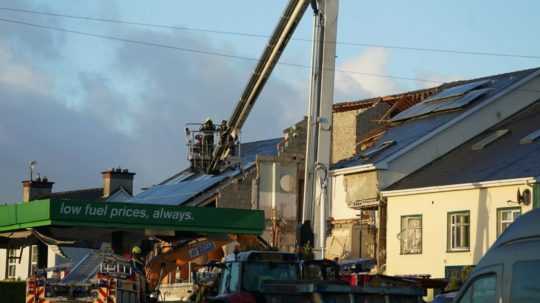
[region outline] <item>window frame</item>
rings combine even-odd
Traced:
[[[423,218],[422,214],[412,214],[410,215],[402,215],[400,218],[400,231],[399,235],[400,247],[400,255],[418,255],[423,253]],[[403,238],[405,230],[403,225],[404,221],[404,219],[408,219],[406,218],[419,218],[420,220],[420,246],[418,252],[405,252],[404,247],[404,243]]]
[[[471,226],[472,224],[471,219],[470,210],[464,210],[460,211],[453,211],[447,213],[447,253],[453,253],[470,252],[471,246]],[[465,247],[454,248],[452,245],[453,235],[453,230],[452,217],[458,215],[465,215],[469,217],[468,224],[468,233],[466,235],[468,239],[468,245],[465,249]],[[467,225],[463,224],[462,223],[461,227],[467,226]]]
[[[30,245],[29,248],[28,268],[28,276],[32,276],[33,272],[38,269],[39,263],[39,249],[38,245]],[[35,260],[33,260],[34,254],[35,252]],[[34,271],[33,269],[34,266]]]
[[[497,208],[497,216],[496,220],[497,230],[497,237],[498,237],[505,231],[503,230],[502,229],[502,212],[507,211],[519,210],[519,215],[518,217],[522,215],[523,213],[522,208],[518,206],[516,207],[505,207]],[[514,218],[512,222],[509,223],[513,223],[515,220]]]
[[[6,252],[6,280],[15,280],[17,277],[17,256],[19,253],[18,249],[10,248],[8,248]],[[13,274],[11,277],[10,272],[10,268],[13,268]],[[12,251],[14,256],[10,256]]]

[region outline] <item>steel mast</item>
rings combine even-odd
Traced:
[[[313,36],[311,90],[310,95],[307,128],[307,134],[305,168],[305,177],[303,211],[303,223],[312,222],[311,226],[314,233],[314,249],[321,258],[325,257],[326,224],[330,198],[328,189],[330,158],[331,152],[332,109],[334,90],[335,58],[336,52],[337,22],[339,7],[339,0],[319,0],[311,2],[315,9]]]

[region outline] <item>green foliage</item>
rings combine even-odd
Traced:
[[[26,281],[0,281],[0,286],[1,302],[10,303],[25,303],[25,295]]]

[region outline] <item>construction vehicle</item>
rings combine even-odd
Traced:
[[[302,216],[303,230],[307,230],[298,242],[299,247],[314,245],[313,250],[319,258],[324,259],[328,200],[328,170],[330,159],[330,138],[331,130],[338,5],[339,0],[290,0],[230,118],[217,126],[210,120],[186,129],[189,149],[189,158],[194,168],[210,174],[220,173],[234,165],[240,151],[239,141],[241,129],[255,103],[306,10],[311,5],[314,15],[310,104],[309,104],[303,212]],[[203,238],[185,241],[181,245],[165,249],[153,257],[147,265],[145,275],[127,268],[125,259],[103,253],[100,263],[95,265],[94,270],[87,274],[84,263],[77,265],[64,279],[56,280],[37,275],[28,280],[28,294],[34,296],[26,302],[42,302],[43,292],[50,302],[64,302],[69,301],[88,302],[145,303],[160,300],[161,282],[178,267],[198,257],[207,256],[211,259],[221,258],[221,245],[237,242],[241,246],[243,241],[232,241],[226,238],[223,242]],[[365,290],[354,290],[346,283],[336,279],[326,261],[307,263],[300,262],[293,253],[265,253],[245,252],[226,257],[219,280],[218,295],[208,301],[227,302],[259,302],[263,296],[271,302],[294,302],[325,301],[327,297],[332,297],[334,302],[352,302],[353,293],[365,294]],[[302,280],[302,276],[313,277],[313,267],[319,266],[319,279]],[[311,269],[302,274],[302,264]],[[104,292],[108,295],[104,298],[98,297]],[[86,257],[88,262],[95,257]]]
[[[248,251],[229,255],[225,258],[223,263],[212,265],[221,269],[221,273],[213,277],[220,277],[211,283],[204,279],[204,283],[215,285],[215,296],[205,298],[207,302],[253,303],[260,302],[284,303],[289,302],[348,302],[398,302],[413,303],[420,302],[425,291],[410,281],[394,279],[399,282],[382,284],[378,286],[367,285],[355,287],[350,285],[339,277],[339,266],[334,261],[326,260],[318,260],[306,261],[299,259],[296,254],[279,252],[272,252]]]
[[[173,292],[175,284],[162,287],[161,282],[170,274],[176,271],[176,268],[204,255],[207,260],[221,260],[227,249],[227,245],[232,246],[228,250],[255,248],[265,248],[265,243],[258,240],[256,236],[240,235],[236,236],[198,238],[190,241],[183,241],[176,246],[151,258],[145,267],[144,271],[139,271],[130,259],[114,254],[110,246],[106,244],[99,250],[91,251],[71,268],[61,268],[68,273],[64,277],[54,276],[48,276],[49,272],[58,270],[57,267],[46,270],[39,270],[27,280],[26,302],[45,303],[75,302],[88,303],[148,303],[162,301],[169,301],[163,293],[163,287]],[[190,292],[194,285],[188,285]]]

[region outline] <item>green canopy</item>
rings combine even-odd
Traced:
[[[260,235],[265,228],[264,211],[253,210],[198,207],[184,207],[149,204],[106,202],[93,202],[59,199],[46,199],[32,202],[0,206],[0,247],[7,246],[7,242],[25,239],[27,245],[29,238],[41,240],[51,239],[65,243],[76,243],[90,242],[95,244],[79,246],[96,246],[98,242],[113,241],[119,235],[125,239],[137,240],[153,235],[177,238],[187,235],[232,234],[251,234]]]

